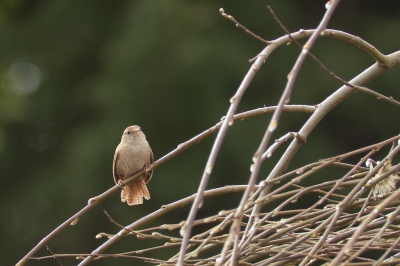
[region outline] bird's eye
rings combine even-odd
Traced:
[[[130,131],[126,131],[125,134],[130,134]]]

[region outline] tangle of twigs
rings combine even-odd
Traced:
[[[89,204],[49,234],[16,265],[23,265],[28,260],[56,259],[73,256],[83,261],[78,265],[87,265],[94,259],[129,258],[155,264],[170,265],[309,265],[313,264],[340,265],[394,265],[400,263],[400,209],[399,205],[400,189],[396,190],[396,183],[399,178],[400,164],[393,163],[400,150],[399,135],[376,144],[333,157],[311,163],[285,173],[291,160],[313,130],[330,111],[355,92],[361,91],[400,107],[400,102],[363,86],[389,69],[400,66],[400,51],[387,55],[380,53],[377,49],[360,38],[344,32],[325,28],[339,1],[331,0],[327,6],[327,10],[316,30],[301,30],[290,34],[270,7],[271,13],[287,35],[268,42],[252,32],[220,8],[220,13],[267,47],[257,55],[234,96],[230,100],[231,104],[227,113],[219,123],[184,143],[149,166],[155,169],[195,144],[215,133],[217,137],[204,170],[198,190],[196,194],[166,205],[129,225],[121,225],[105,212],[110,221],[121,230],[116,234],[98,233],[97,238],[108,237],[106,241],[90,254],[54,254],[44,257],[32,257],[35,253],[66,227],[75,223],[101,201],[120,189],[116,186],[100,195],[89,200]],[[253,163],[247,184],[205,190],[207,184],[228,128],[233,122],[272,112],[272,119],[266,127],[265,134],[253,156]],[[300,54],[289,75],[286,87],[277,106],[261,108],[235,115],[241,99],[258,71],[274,50],[289,42],[295,42],[300,48]],[[342,79],[326,68],[310,51],[318,37],[332,37],[354,44],[375,58],[377,62],[349,81]],[[298,105],[287,105],[301,66],[307,56],[311,57],[321,69],[343,85],[316,106]],[[231,193],[242,193],[242,200],[236,208],[222,211],[205,218],[196,218],[197,211],[204,198],[224,195],[228,198]],[[310,117],[297,132],[290,132],[278,138],[272,145],[268,143],[278,125],[282,111],[310,113]],[[150,248],[115,254],[103,254],[108,248],[125,236],[134,236],[144,241],[148,239],[159,240],[159,244]],[[144,228],[140,228],[155,219],[187,204],[193,204],[186,221]],[[267,177],[256,186],[261,164],[275,152],[288,139],[291,143]],[[151,251],[169,249],[176,254],[167,260],[143,255]],[[391,146],[387,156],[374,163],[372,157],[378,151]],[[202,233],[192,235],[192,227],[203,227]],[[130,183],[142,173],[138,173],[125,182]],[[303,46],[297,40],[310,37]],[[324,173],[333,171],[328,179],[323,177]],[[359,162],[354,164],[347,161],[355,158]]]

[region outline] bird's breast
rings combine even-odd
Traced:
[[[118,152],[119,152],[118,160],[116,166],[117,168],[117,172],[120,177],[127,177],[140,170],[141,170],[144,165],[149,163],[147,158],[149,158],[148,149],[143,149],[143,147],[132,146],[128,146],[122,145],[124,146],[119,146]]]

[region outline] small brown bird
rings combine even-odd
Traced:
[[[121,142],[117,147],[114,157],[113,166],[113,175],[115,183],[121,187],[122,187],[121,198],[122,203],[126,201],[128,205],[135,205],[143,203],[143,196],[146,200],[150,199],[150,195],[146,185],[151,179],[153,172],[152,170],[146,171],[140,178],[125,186],[123,181],[134,175],[137,172],[147,168],[154,160],[153,154],[144,134],[137,125],[133,125],[126,128],[122,136]]]

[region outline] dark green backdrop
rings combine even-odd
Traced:
[[[325,1],[300,1],[296,0],[274,1],[79,1],[4,0],[0,2],[0,153],[1,265],[13,265],[48,233],[84,206],[89,198],[99,194],[114,185],[111,172],[113,155],[124,128],[135,123],[142,127],[157,159],[192,137],[218,122],[228,109],[229,101],[250,66],[248,60],[262,50],[264,45],[243,32],[218,13],[220,7],[257,34],[268,40],[284,34],[265,6],[270,5],[290,31],[315,28],[325,11]],[[129,207],[121,203],[117,194],[106,200],[75,226],[69,228],[48,244],[54,253],[89,253],[104,241],[94,239],[98,232],[116,233],[117,229],[101,212],[106,209],[120,224],[128,224],[166,204],[192,194],[196,191],[214,136],[159,167],[148,185],[152,198],[141,206]],[[359,93],[341,104],[320,124],[302,147],[290,167],[298,166],[377,142],[399,133],[397,107]],[[341,1],[329,26],[362,37],[384,53],[395,52],[400,46],[400,1]],[[230,184],[243,184],[247,182],[252,157],[267,126],[270,115],[236,123],[229,131],[208,187],[212,188]],[[259,72],[244,97],[238,112],[276,104],[285,85],[286,76],[300,50],[294,45],[277,49]],[[334,39],[319,39],[313,51],[326,66],[345,79],[350,79],[375,62],[370,56],[353,46]],[[318,104],[340,85],[319,69],[311,60],[307,60],[294,89],[291,104]],[[399,69],[394,69],[368,85],[379,92],[400,99],[399,85],[400,81]],[[307,118],[305,114],[284,114],[274,139],[289,131],[298,131]],[[206,200],[199,217],[237,205],[239,196]],[[121,252],[152,245],[127,237],[108,252]],[[187,207],[153,223],[179,222],[187,217]],[[263,166],[261,176],[265,177],[283,150],[284,145]],[[27,265],[57,265],[54,260],[30,261]],[[107,259],[93,265],[115,265],[116,261]],[[65,259],[64,265],[76,265],[75,259]],[[118,263],[127,265],[132,262],[122,258]],[[171,254],[160,254],[166,260]],[[44,250],[37,255],[49,255]]]

